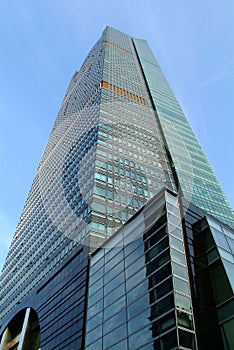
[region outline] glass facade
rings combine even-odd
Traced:
[[[196,349],[195,325],[198,317],[191,303],[196,289],[191,276],[196,279],[195,253],[197,237],[191,223],[185,229],[181,211],[181,196],[187,199],[187,208],[193,203],[219,219],[219,223],[209,217],[210,237],[215,246],[205,253],[209,262],[220,260],[220,270],[227,278],[229,284],[232,279],[233,247],[232,232],[221,221],[233,227],[233,214],[203,152],[146,42],[133,38],[108,26],[86,58],[79,72],[75,72],[69,85],[40,163],[24,208],[1,275],[0,327],[2,350],[8,341],[17,342],[18,335],[27,333],[20,330],[10,334],[16,319],[25,320],[27,310],[34,310],[40,322],[40,345],[42,349],[84,349],[85,339],[87,349],[175,349]],[[222,318],[223,326],[219,341],[230,335],[231,320]],[[219,314],[224,316],[226,309],[213,301],[214,308],[220,307]],[[196,215],[196,222],[206,215],[202,212]],[[202,336],[197,340],[202,342]]]
[[[136,48],[141,66],[144,73],[162,131],[172,165],[175,170],[178,187],[186,198],[197,206],[203,209],[223,222],[234,228],[234,219],[232,210],[222,189],[204,153],[193,132],[189,123],[177,101],[156,60],[151,51],[146,41],[137,39],[133,39]]]
[[[210,345],[222,348],[223,345],[225,349],[232,349],[234,345],[232,331],[234,324],[234,256],[233,251],[234,239],[233,232],[220,224],[212,218],[205,218],[194,224],[194,245],[196,257],[195,281],[197,289],[199,303],[197,309],[203,321],[199,324],[200,338],[201,345],[207,344],[207,335],[214,331],[216,335],[210,342],[214,341]],[[204,299],[204,290],[207,294],[205,301]],[[204,328],[204,322],[208,323]]]
[[[2,285],[1,316],[3,318],[70,253],[79,242],[94,248],[108,237],[140,208],[152,196],[165,185],[175,188],[166,153],[155,115],[136,55],[131,37],[107,27],[85,60],[79,72],[74,73],[53,128],[26,203],[4,266],[1,278]]]
[[[96,251],[91,257],[88,299],[88,306],[86,336],[86,349],[119,349],[121,343],[121,349],[169,349],[183,347],[190,349],[195,349],[195,339],[193,315],[187,265],[185,254],[178,200],[173,193],[163,191],[146,205],[143,211],[135,215],[134,219],[121,228]]]

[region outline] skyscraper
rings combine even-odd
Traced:
[[[30,191],[2,272],[1,315],[2,349],[78,349],[115,348],[122,342],[122,348],[139,349],[146,345],[170,349],[180,345],[186,348],[195,348],[202,343],[204,336],[197,340],[194,323],[200,324],[194,315],[192,301],[195,288],[192,282],[195,269],[190,258],[189,241],[186,229],[182,232],[182,218],[191,213],[191,205],[195,208],[197,222],[206,216],[202,210],[214,216],[222,236],[231,239],[227,225],[234,227],[232,210],[191,128],[145,40],[134,39],[108,26],[85,60],[80,70],[73,75],[60,109]],[[144,294],[138,314],[139,320],[149,319],[146,310],[148,294],[155,304],[151,308],[151,335],[140,344],[131,339],[138,337],[138,330],[130,325],[136,314],[130,312],[134,297],[129,306],[124,307],[119,298],[116,308],[123,312],[121,329],[112,332],[111,326],[105,330],[105,308],[110,301],[100,292],[102,281],[109,278],[107,272],[113,265],[109,291],[128,283],[135,272],[127,269],[128,259],[127,249],[136,249],[128,243],[136,241],[133,232],[122,245],[119,262],[123,264],[126,281],[113,282],[120,274],[115,272],[113,260],[108,268],[101,255],[111,247],[116,247],[114,242],[131,224],[141,236],[142,261],[134,264],[144,271],[145,281],[151,285],[152,291]],[[183,261],[166,268],[161,280],[151,283],[149,275],[155,273],[161,265],[173,259],[173,253]],[[145,232],[157,222],[155,248],[146,258],[143,252],[151,248],[147,239],[151,234]],[[174,311],[159,306],[157,299],[171,292],[165,301]],[[157,286],[165,276],[169,278],[159,297],[156,298]],[[100,304],[104,303],[104,309],[94,309],[98,306],[91,300],[96,288],[101,294],[95,296]],[[93,280],[95,269],[95,260],[103,260],[97,279]],[[150,262],[166,249],[163,260],[157,266]],[[121,292],[126,301],[130,298],[132,288],[125,288]],[[170,326],[163,328],[157,318],[163,317]],[[177,240],[176,253],[172,248],[172,239]],[[170,204],[176,213],[175,218],[170,216]],[[167,331],[173,336],[166,346]],[[224,273],[229,282],[229,266]],[[116,331],[126,336],[115,338]],[[173,276],[176,267],[180,278]],[[182,291],[183,295],[175,291],[177,287]],[[105,340],[105,332],[112,340]],[[162,237],[164,243],[157,245]],[[172,230],[168,229],[172,219]],[[154,208],[148,203],[156,203]],[[95,306],[92,314],[92,301]],[[219,253],[220,259],[226,259]],[[109,319],[113,310],[109,310]],[[144,332],[148,332],[147,324]],[[152,207],[152,213],[147,211]],[[170,318],[166,313],[170,311]]]

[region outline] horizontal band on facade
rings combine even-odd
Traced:
[[[105,43],[114,47],[120,50],[132,55],[132,52],[129,51],[113,43],[109,41],[105,41]]]
[[[119,87],[105,81],[102,81],[100,84],[100,86],[104,88],[114,92],[118,94],[134,101],[135,102],[139,103],[143,105],[146,105],[146,102],[144,98],[137,95],[133,93],[131,93]]]

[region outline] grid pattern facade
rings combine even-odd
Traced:
[[[144,41],[134,39],[108,26],[86,58],[80,70],[73,75],[60,109],[30,191],[1,275],[1,297],[0,312],[1,324],[5,327],[24,304],[25,309],[34,303],[42,322],[42,344],[45,349],[58,348],[77,346],[82,348],[84,344],[84,326],[87,291],[88,252],[92,252],[108,239],[106,245],[92,256],[91,261],[87,333],[86,343],[87,349],[107,348],[145,349],[151,346],[167,348],[178,346],[190,349],[195,347],[194,322],[181,222],[177,198],[172,194],[157,196],[157,204],[148,205],[131,221],[132,217],[161,189],[166,187],[175,192],[179,189],[188,199],[227,223],[232,225],[232,213],[219,185],[163,75]],[[81,245],[85,247],[79,279],[75,263],[66,263]],[[81,306],[67,295],[69,311],[64,309],[60,299],[60,293],[62,289],[69,294],[70,285],[73,292],[80,291],[75,297],[83,301]],[[219,255],[223,258],[226,274],[230,277],[230,252],[220,245],[215,232],[214,239],[219,247]],[[47,307],[53,309],[61,327],[57,327],[46,313]],[[62,266],[66,266],[67,285],[59,278]],[[74,328],[61,331],[65,322]],[[77,330],[74,317],[79,317]],[[70,330],[75,338],[68,339]],[[53,329],[53,338],[49,335]]]
[[[111,349],[173,349],[180,345],[180,348],[195,349],[195,344],[192,307],[187,265],[184,247],[180,215],[177,198],[168,192],[163,191],[146,205],[143,211],[136,215],[133,220],[117,232],[98,250],[92,256],[90,266],[86,344],[86,350]]]
[[[68,88],[35,177],[1,275],[1,301],[0,314],[2,320],[18,304],[50,273],[70,254],[79,242],[95,247],[101,243],[136,212],[139,208],[163,186],[174,187],[167,157],[152,106],[146,88],[131,38],[126,35],[111,28],[107,27],[85,60],[79,72],[75,73]]]
[[[178,184],[184,196],[193,203],[206,211],[231,227],[234,228],[234,218],[232,210],[222,189],[206,157],[191,128],[172,91],[161,70],[146,41],[142,40],[134,39],[134,42],[139,58],[149,89],[165,139],[165,143],[170,154],[172,165],[175,169],[178,180]]]
[[[234,292],[233,269],[234,265],[233,252],[233,231],[229,228],[193,205],[182,198],[180,200],[184,213],[184,224],[187,250],[188,254],[188,264],[190,268],[190,277],[193,300],[198,349],[232,349],[234,345],[233,340],[234,314]]]

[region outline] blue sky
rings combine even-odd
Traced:
[[[1,49],[0,68],[0,159],[1,163],[0,182],[0,269],[5,258],[42,154],[70,79],[75,70],[79,70],[80,66],[90,49],[100,36],[106,25],[110,25],[134,37],[146,39],[151,47],[172,88],[188,118],[230,202],[234,207],[233,164],[234,142],[233,132],[234,128],[234,0],[210,1],[199,0],[195,1],[179,0],[110,1],[104,0],[94,1],[72,0],[8,0],[0,2],[0,45]]]

